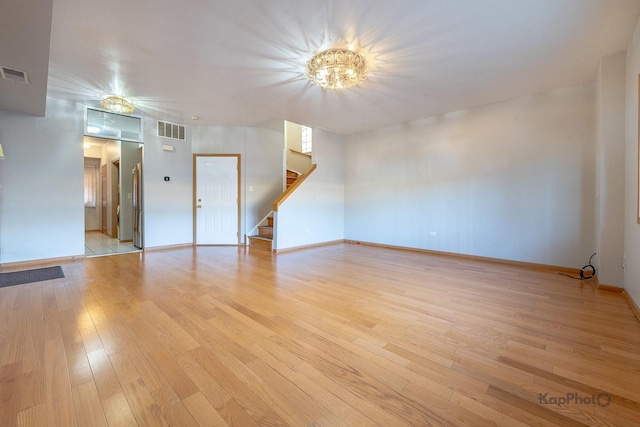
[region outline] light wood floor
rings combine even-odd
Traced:
[[[621,295],[594,290],[591,284],[544,272],[358,245],[343,244],[277,255],[228,247],[201,247],[94,258],[62,266],[67,278],[0,289],[0,425],[121,426],[195,426],[224,425],[245,426],[492,425],[625,426],[640,425],[640,326]],[[569,396],[570,403],[554,403]]]

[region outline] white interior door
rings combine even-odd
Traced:
[[[196,197],[195,201],[196,207],[196,244],[207,245],[239,244],[239,203],[238,184],[239,172],[237,156],[196,156]]]

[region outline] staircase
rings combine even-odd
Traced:
[[[297,172],[292,170],[287,169],[286,174],[286,187],[288,188],[297,180],[300,175],[301,174]]]
[[[273,236],[273,217],[271,216],[266,219],[267,221],[267,225],[258,225],[258,234],[254,235],[248,236],[249,240],[249,244],[251,249],[261,249],[270,251],[272,250]]]
[[[286,189],[278,199],[273,203],[273,211],[266,217],[255,227],[249,233],[257,229],[258,234],[254,235],[247,235],[249,245],[251,249],[264,250],[271,252],[273,249],[274,224],[273,213],[278,210],[278,205],[289,196],[315,169],[315,164],[310,167],[308,171],[303,174],[290,169],[286,171]]]

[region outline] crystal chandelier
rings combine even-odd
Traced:
[[[133,103],[125,98],[118,96],[113,95],[105,97],[101,102],[101,107],[111,112],[121,114],[130,114],[134,112],[134,108]]]
[[[337,88],[348,88],[356,85],[365,80],[367,73],[367,64],[366,59],[361,55],[348,49],[329,49],[313,56],[308,62],[306,68],[308,78],[319,87],[332,89]]]

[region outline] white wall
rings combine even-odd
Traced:
[[[279,250],[334,241],[344,239],[344,137],[318,129],[314,129],[314,161],[318,164],[317,168],[309,177],[280,207],[277,214],[275,249]]]
[[[284,167],[283,163],[284,137],[282,132],[256,127],[248,127],[246,131],[246,157],[244,167],[246,186],[245,190],[246,216],[246,230],[245,234],[257,234],[257,230],[250,233],[253,228],[259,225],[260,221],[271,212],[273,203],[282,192],[283,174]]]
[[[48,99],[47,116],[42,118],[0,110],[0,138],[6,157],[0,169],[2,206],[0,213],[0,263],[8,263],[84,255],[83,150],[84,105]],[[143,211],[145,248],[193,243],[193,153],[241,153],[241,201],[242,233],[270,211],[272,202],[282,190],[284,153],[284,125],[282,120],[275,120],[252,128],[236,127],[189,127],[186,141],[167,140],[156,136],[156,117],[143,117],[144,158],[143,163]],[[109,164],[120,151],[112,142],[103,146],[102,161]],[[173,145],[174,151],[162,151],[162,144]],[[124,176],[128,175],[130,166],[120,164]],[[124,183],[122,193],[128,201],[128,184]],[[108,184],[109,200],[114,189]],[[246,183],[254,188],[249,192]]]
[[[193,154],[240,154],[241,158],[241,230],[240,235],[244,237],[271,209],[272,203],[282,190],[284,135],[284,129],[276,126],[273,122],[253,127],[229,127],[199,126],[191,128],[192,136]],[[254,191],[249,191],[251,185]]]
[[[621,52],[601,59],[595,83],[596,95],[595,139],[596,145],[596,207],[595,240],[597,255],[594,259],[600,284],[623,287],[624,215],[624,167],[625,135],[625,52]]]
[[[144,247],[149,248],[176,245],[191,244],[193,240],[192,149],[190,128],[187,129],[187,141],[181,141],[157,137],[157,118],[146,118],[142,121],[144,145],[142,174],[143,178],[143,213]],[[173,151],[162,151],[162,144],[173,146]],[[163,180],[165,176],[169,177],[169,182]]]
[[[626,60],[626,97],[625,134],[625,207],[624,248],[626,260],[626,267],[624,275],[624,287],[637,304],[640,304],[640,226],[638,222],[638,112],[638,77],[640,73],[640,22],[639,20],[627,51]]]
[[[347,138],[345,162],[345,238],[354,240],[554,265],[581,267],[594,251],[594,85],[589,83],[559,89],[540,94],[429,118]]]
[[[0,220],[0,242],[1,254],[0,263],[5,263],[84,255],[83,151],[83,107],[75,103],[47,99],[47,117],[37,117],[0,110],[0,138],[6,157],[3,161],[3,209]]]
[[[343,238],[550,264],[582,266],[594,250],[595,208],[594,84],[585,84],[404,124],[370,133],[343,137],[316,129],[314,147],[318,169],[282,208],[278,218],[288,224],[279,230],[278,249],[338,240]],[[82,183],[83,148],[83,106],[50,99],[46,118],[40,118],[0,110],[0,136],[7,158],[2,163],[2,210],[0,214],[0,264],[84,254]],[[187,142],[172,141],[174,152],[161,151],[165,140],[155,136],[155,119],[144,117],[145,244],[146,248],[193,243],[192,153],[237,153],[242,155],[242,205],[243,232],[269,208],[276,173],[262,161],[270,157],[283,159],[281,144],[284,126],[237,127],[189,127]],[[637,75],[640,69],[637,36],[627,58],[626,178],[625,239],[628,260],[638,260],[640,253],[640,227],[636,223],[637,183]],[[640,301],[640,267],[629,261],[624,284]],[[254,184],[254,195],[246,189]],[[273,183],[259,186],[273,178]]]

